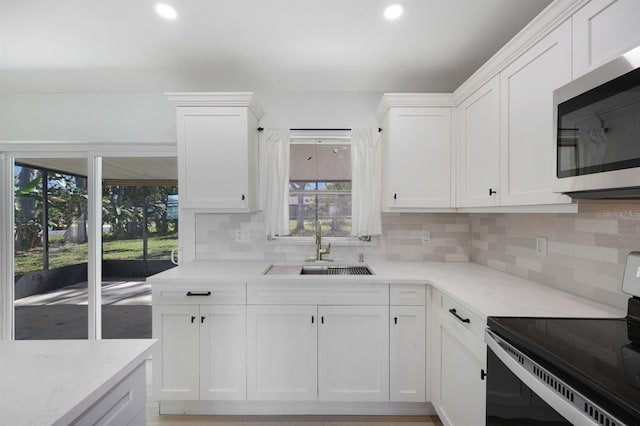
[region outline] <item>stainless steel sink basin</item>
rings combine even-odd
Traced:
[[[373,271],[366,265],[319,265],[305,265],[301,266],[297,265],[272,265],[262,274],[267,275],[373,275]]]
[[[309,265],[310,266],[304,266],[301,268],[300,275],[372,275],[371,270],[366,266],[336,266],[314,265],[313,266]]]

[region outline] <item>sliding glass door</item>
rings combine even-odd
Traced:
[[[47,145],[18,144],[21,150],[0,152],[0,236],[3,240],[0,255],[0,339],[55,339],[138,338],[151,337],[151,292],[145,277],[175,266],[171,261],[171,251],[177,247],[177,165],[174,146],[146,146],[134,151],[108,145],[109,156],[78,150],[75,144],[64,145],[55,153]],[[154,152],[154,157],[146,156],[143,152]]]
[[[15,284],[14,295],[15,317],[15,339],[86,339],[88,335],[87,267],[88,262],[87,215],[87,177],[76,173],[60,171],[52,168],[59,164],[71,164],[66,170],[75,170],[87,160],[79,158],[60,158],[53,162],[47,159],[16,158],[14,169],[14,264]]]

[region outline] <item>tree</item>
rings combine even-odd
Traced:
[[[42,174],[35,169],[21,166],[17,178],[15,196],[15,221],[16,227],[14,239],[15,251],[23,251],[32,249],[42,244],[41,235],[42,228],[40,217],[38,213],[39,207],[41,208],[42,192]]]

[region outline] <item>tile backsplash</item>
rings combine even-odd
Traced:
[[[621,292],[622,275],[626,256],[631,251],[640,249],[640,204],[628,203],[591,203],[581,203],[578,214],[520,213],[404,213],[382,214],[382,236],[373,237],[372,242],[333,243],[330,257],[339,261],[356,262],[361,252],[366,261],[379,260],[417,261],[471,261],[517,276],[620,308],[625,309],[628,296]],[[262,213],[250,214],[203,214],[196,215],[196,259],[202,260],[241,259],[279,261],[300,261],[313,256],[315,247],[313,239],[267,241],[264,235],[264,219]],[[536,253],[536,237],[547,238],[547,255],[539,257]],[[236,230],[249,230],[249,242],[236,242]],[[429,241],[423,242],[424,231],[429,232]]]
[[[629,296],[622,293],[621,288],[624,265],[628,252],[640,249],[640,204],[591,203],[580,203],[578,214],[471,214],[472,246],[471,261],[594,300],[624,309]],[[547,255],[539,257],[536,253],[536,237],[547,238]]]
[[[427,260],[450,261],[470,261],[471,231],[469,215],[453,213],[423,214],[410,214],[383,214],[382,221],[383,234],[372,238],[372,242],[332,243],[330,258],[346,262],[357,261],[360,253],[364,254],[365,260],[394,260],[417,261]],[[265,241],[264,220],[262,213],[255,214],[197,214],[196,219],[196,259],[243,259],[279,261],[292,261],[303,260],[314,255],[315,244],[312,238],[301,241],[294,241],[284,238],[274,241]],[[249,242],[236,243],[236,233],[237,229],[249,229]],[[423,231],[429,231],[429,241],[423,243]]]

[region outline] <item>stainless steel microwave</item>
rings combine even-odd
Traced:
[[[586,74],[554,91],[554,135],[556,143],[554,191],[567,194],[574,198],[617,199],[640,198],[640,46],[616,59]]]

